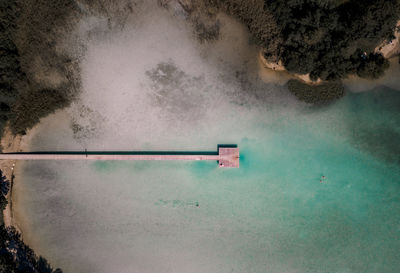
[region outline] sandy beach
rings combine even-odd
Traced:
[[[395,31],[394,35],[395,37],[396,38],[389,42],[386,41],[379,46],[375,49],[375,52],[381,53],[384,57],[389,59],[398,56],[400,53],[399,41],[400,39],[400,33],[399,31]],[[400,19],[397,23],[396,27],[400,28]]]
[[[251,43],[247,28],[238,21],[224,14],[218,14],[215,19],[218,30],[217,39],[204,42],[187,19],[189,15],[171,1],[159,1],[165,4],[172,3],[169,9],[150,6],[126,7],[121,26],[104,15],[85,14],[72,34],[66,38],[78,64],[82,91],[71,105],[44,118],[23,136],[14,136],[7,127],[1,139],[2,153],[26,151],[119,150],[210,150],[222,143],[236,143],[243,152],[239,169],[221,170],[212,162],[167,162],[49,161],[43,162],[6,160],[0,161],[0,168],[12,185],[7,197],[8,205],[3,215],[5,225],[15,227],[23,236],[24,242],[64,272],[266,272],[366,272],[370,265],[388,273],[387,266],[398,267],[397,255],[392,253],[399,241],[386,242],[387,231],[380,227],[396,227],[398,202],[391,195],[399,187],[384,185],[380,181],[394,181],[399,171],[385,161],[396,153],[381,144],[396,142],[385,138],[391,131],[390,123],[397,118],[389,111],[380,117],[384,109],[390,109],[391,93],[381,88],[386,97],[376,99],[373,94],[348,94],[328,107],[312,108],[299,101],[286,88],[287,81],[294,78],[314,85],[308,74],[301,75],[287,72],[281,61],[276,63],[268,62],[259,46]],[[383,55],[391,59],[391,66],[379,83],[397,85],[399,36],[396,32],[396,40],[380,48]],[[362,92],[370,90],[373,82],[351,76],[342,82],[352,91],[357,88]],[[329,183],[320,183],[321,174],[329,178]],[[375,247],[383,242],[381,249]]]
[[[3,174],[10,183],[10,189],[7,195],[8,204],[6,208],[3,212],[3,219],[5,226],[13,226],[19,231],[20,231],[17,225],[14,220],[14,213],[13,209],[12,202],[13,185],[16,181],[15,173],[18,165],[16,160],[0,160],[0,168]],[[1,145],[3,153],[16,152],[22,151],[21,147],[25,142],[25,137],[20,135],[15,136],[11,132],[7,126],[1,139]]]
[[[309,84],[319,84],[323,82],[319,79],[316,81],[312,81],[309,76],[309,74],[298,74],[288,73],[281,60],[277,62],[271,62],[266,59],[263,55],[263,50],[260,50],[258,57],[258,59],[260,70],[259,74],[261,78],[269,80],[271,78],[270,73],[273,72],[275,73],[275,77],[278,77],[277,74],[284,74],[283,78],[289,79],[290,78],[295,78],[303,81]],[[400,32],[395,30],[394,35],[395,37],[391,42],[385,41],[380,45],[375,48],[375,53],[381,53],[385,58],[390,59],[397,57],[400,53]],[[362,80],[361,78],[354,75],[350,75],[349,78],[350,79],[356,78]],[[400,28],[400,21],[398,21],[396,26]],[[277,73],[282,72],[284,73]]]

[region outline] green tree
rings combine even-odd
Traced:
[[[289,91],[293,93],[296,97],[305,102],[315,104],[322,104],[330,102],[343,96],[344,92],[344,86],[339,82],[330,82],[317,85],[310,85],[298,80],[289,80],[288,87]]]
[[[3,211],[6,207],[8,203],[7,200],[3,194],[0,194],[0,209]]]
[[[310,73],[312,79],[335,80],[345,77],[350,73],[356,73],[361,77],[376,78],[382,75],[388,64],[381,56],[372,54],[375,47],[384,40],[393,38],[396,24],[400,17],[400,5],[398,0],[350,0],[346,1],[296,0],[264,0],[264,10],[273,14],[278,26],[281,37],[281,42],[279,46],[279,55],[288,71],[303,74]],[[368,58],[357,52],[367,52]]]
[[[387,59],[385,59],[382,55],[378,54],[374,54],[372,53],[363,61],[362,61],[357,70],[357,75],[361,77],[366,78],[376,79],[383,75],[385,70],[389,67],[389,63]]]

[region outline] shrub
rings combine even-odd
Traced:
[[[298,80],[289,80],[288,87],[289,91],[293,93],[299,99],[308,103],[317,104],[322,104],[330,102],[339,98],[344,95],[344,89],[343,85],[339,82],[329,82],[318,85],[310,85]]]

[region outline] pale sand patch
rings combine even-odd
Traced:
[[[309,74],[303,74],[289,73],[285,68],[280,59],[278,62],[271,62],[265,59],[263,55],[263,50],[260,50],[258,60],[260,69],[259,74],[261,78],[265,81],[271,81],[271,70],[275,72],[286,72],[286,81],[290,78],[294,77],[303,81],[309,84],[321,84],[322,80],[312,81],[309,76]],[[375,53],[381,53],[385,58],[389,59],[398,56],[400,53],[400,31],[395,31],[394,36],[396,38],[389,42],[385,41],[375,49]],[[349,75],[349,80],[356,78],[358,81],[360,78],[354,75]],[[395,26],[400,27],[400,19]],[[277,74],[280,73],[275,73],[274,78],[278,78]]]
[[[259,58],[260,62],[264,65],[265,68],[267,68],[271,69],[275,71],[286,71],[285,67],[283,65],[281,60],[280,60],[277,62],[272,62],[265,59],[263,52],[263,50],[260,50],[259,54]]]
[[[257,60],[258,66],[258,74],[262,81],[266,82],[267,83],[275,82],[280,84],[283,85],[291,78],[291,76],[285,69],[280,60],[278,63],[272,62],[270,62],[265,59],[263,55],[263,51],[262,48],[259,52]]]
[[[319,77],[316,81],[312,81],[310,77],[310,73],[304,74],[298,74],[297,73],[293,74],[295,77],[309,84],[317,85],[322,83],[322,81]]]
[[[16,160],[0,160],[0,169],[2,170],[3,174],[10,183],[10,189],[6,197],[8,201],[8,204],[6,208],[3,212],[3,218],[5,226],[14,226],[19,232],[19,230],[15,223],[14,219],[14,215],[12,203],[12,183],[16,182],[16,178],[13,178],[17,165]],[[1,138],[2,153],[18,152],[22,151],[24,146],[25,148],[27,144],[26,136],[16,135],[13,134],[7,125],[4,130],[3,136]]]
[[[388,59],[396,56],[400,54],[400,48],[399,44],[400,38],[400,31],[395,31],[394,35],[395,37],[396,38],[391,41],[384,41],[382,44],[375,48],[375,52],[377,53],[381,53],[384,57]],[[400,27],[400,20],[399,20],[396,25],[396,27]]]
[[[262,80],[266,82],[271,82],[271,79],[280,80],[283,84],[287,82],[290,78],[296,78],[305,82],[309,84],[318,84],[323,83],[321,79],[314,81],[311,80],[309,74],[304,74],[288,73],[280,59],[278,62],[271,62],[265,59],[263,54],[263,50],[260,50],[258,58],[259,68],[259,74]]]

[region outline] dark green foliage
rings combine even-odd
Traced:
[[[31,67],[35,59],[39,58],[44,61],[45,69],[52,69],[69,77],[68,72],[64,69],[70,62],[65,56],[61,56],[56,52],[54,39],[58,36],[52,33],[52,29],[63,25],[75,6],[74,1],[64,0],[56,1],[34,0],[0,0],[0,134],[6,122],[10,121],[10,127],[13,133],[24,133],[26,129],[31,128],[43,117],[62,107],[67,106],[73,97],[71,90],[72,83],[68,82],[57,88],[50,90],[41,82],[37,82],[32,73],[36,68]]]
[[[8,204],[7,200],[5,196],[6,196],[9,190],[10,184],[8,180],[7,181],[5,176],[3,176],[1,169],[0,171],[0,210],[3,211],[7,205]]]
[[[0,110],[0,133],[2,133],[2,129],[6,121],[12,116],[11,109],[12,106],[18,96],[18,91],[15,84],[20,81],[21,77],[23,77],[19,61],[19,53],[13,41],[13,31],[16,26],[16,22],[19,12],[16,3],[13,1],[0,0],[0,102],[2,106]]]
[[[32,249],[25,245],[21,238],[21,235],[13,227],[7,228],[2,223],[0,226],[0,273],[63,273],[60,269],[53,270],[45,258],[36,256]],[[7,201],[5,197],[9,189],[9,183],[6,179],[6,177],[2,175],[2,171],[0,169],[0,195],[1,213],[7,204]]]
[[[308,103],[317,104],[321,104],[330,102],[343,96],[344,94],[344,89],[343,85],[339,82],[329,82],[318,85],[310,85],[298,80],[289,80],[288,84],[288,88],[290,92],[291,92],[297,97],[301,100]]]
[[[60,90],[40,89],[42,90],[32,91],[28,92],[20,96],[18,100],[14,105],[14,110],[13,108],[14,115],[10,119],[10,126],[14,133],[24,134],[25,129],[33,127],[37,123],[41,117],[45,116],[57,109],[64,107],[68,105],[69,101],[68,97],[65,96],[65,93]]]
[[[0,225],[0,272],[23,273],[63,273],[60,269],[53,270],[49,263],[42,257],[37,257],[33,250],[24,244],[19,233],[12,227],[7,229],[4,225]]]
[[[8,203],[7,200],[3,194],[1,194],[0,197],[0,209],[3,210],[5,209]]]
[[[342,78],[351,73],[356,73],[361,77],[375,78],[380,76],[387,67],[387,62],[383,61],[383,57],[371,55],[375,47],[384,40],[392,38],[397,21],[400,17],[400,3],[396,0],[351,0],[345,1],[265,0],[264,10],[273,14],[278,26],[282,40],[279,55],[288,71],[303,74],[310,73],[313,79],[320,78],[324,80],[334,80]],[[363,52],[367,53],[368,57],[366,61]]]
[[[208,5],[217,7],[235,16],[247,25],[250,31],[258,40],[265,50],[265,59],[273,61],[281,60],[288,71],[295,73],[305,74],[310,73],[311,79],[320,79],[329,81],[341,79],[350,74],[357,74],[361,77],[374,78],[381,76],[387,67],[387,63],[378,56],[371,56],[376,46],[385,40],[389,40],[393,38],[397,20],[400,20],[400,5],[399,0],[205,0]],[[366,62],[364,51],[368,57]]]
[[[387,59],[386,59],[381,55],[375,54],[371,54],[362,61],[357,70],[357,75],[361,77],[366,78],[376,79],[383,75],[385,69],[389,68],[389,63]]]
[[[250,32],[263,47],[264,47],[266,55],[270,58],[277,58],[277,53],[279,50],[278,46],[280,42],[279,30],[274,19],[272,14],[266,10],[263,9],[263,0],[205,0],[207,6],[213,6],[236,17],[246,24]]]

